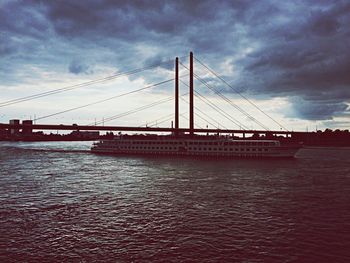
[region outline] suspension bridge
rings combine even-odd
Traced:
[[[176,136],[180,134],[187,134],[192,137],[195,133],[218,134],[241,134],[244,138],[246,134],[251,134],[267,136],[271,135],[276,136],[282,135],[287,137],[291,137],[296,134],[304,132],[296,132],[287,130],[284,126],[255,103],[249,99],[217,73],[190,52],[189,61],[188,65],[183,64],[178,57],[175,60],[174,78],[165,80],[137,89],[75,107],[61,110],[57,112],[35,118],[32,122],[18,122],[0,123],[0,129],[25,130],[56,130],[85,131],[106,131],[129,132],[168,132]],[[137,108],[126,111],[103,119],[93,123],[85,124],[74,124],[70,125],[64,124],[43,124],[37,123],[42,120],[47,119],[70,112],[89,107],[109,101],[118,99],[130,96],[167,83],[174,83],[174,95]],[[6,101],[0,103],[0,108],[16,105],[37,99],[54,95],[89,86],[108,82],[121,77],[128,77],[142,72],[147,70],[151,70],[168,63],[174,63],[168,60],[155,64],[119,73],[106,77],[82,83],[35,94]],[[141,112],[174,99],[174,113],[163,117],[155,121],[156,124],[151,125],[131,126],[122,126],[106,125],[104,123]],[[254,109],[278,126],[280,130],[271,130],[261,121],[235,103],[227,95],[198,74],[194,72],[194,61],[204,69],[206,73],[210,74],[233,94],[237,95]],[[236,118],[229,112],[211,101],[198,91],[194,89],[194,80],[198,81],[201,85],[205,87],[233,109],[238,112],[257,125],[260,129],[250,129],[243,123]],[[225,127],[221,125],[222,128],[209,128],[195,127],[194,117],[198,118],[215,127],[216,120],[194,105],[194,97],[199,100],[229,122],[235,126],[232,128]],[[184,115],[179,113],[179,101],[180,99],[189,105],[189,110],[188,127],[179,127],[179,121],[180,116],[187,119]],[[180,67],[188,73],[184,76],[189,76],[189,83],[184,82],[179,76],[179,71]],[[180,83],[190,90],[187,93],[180,95],[179,90]],[[158,125],[171,120],[171,127],[155,127]],[[190,96],[188,101],[183,98],[185,96]]]

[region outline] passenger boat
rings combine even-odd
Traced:
[[[283,145],[277,140],[253,140],[235,139],[225,136],[206,136],[185,137],[151,135],[119,135],[111,140],[102,140],[94,144],[91,150],[94,153],[114,154],[125,155],[163,155],[186,156],[211,157],[258,157],[293,158],[298,150],[301,148],[301,145],[295,144]]]

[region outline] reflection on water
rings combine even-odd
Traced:
[[[10,259],[14,261],[77,261],[82,258],[88,261],[156,261],[176,262],[183,261],[212,262],[233,261],[256,262],[347,262],[347,246],[350,239],[348,232],[350,225],[349,195],[350,175],[350,149],[303,149],[295,160],[259,160],[247,159],[223,160],[205,159],[99,156],[87,152],[91,143],[51,143],[2,143],[0,145],[0,260],[4,262]]]

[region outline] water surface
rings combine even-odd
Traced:
[[[266,160],[242,159],[228,160],[157,157],[145,157],[101,156],[88,153],[91,142],[66,142],[18,143],[0,142],[0,262],[17,261],[61,261],[170,262],[349,262],[350,226],[350,149],[304,149],[298,154],[298,158],[289,160]]]

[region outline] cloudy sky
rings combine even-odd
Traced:
[[[54,90],[163,62],[159,67],[128,76],[123,76],[109,81],[19,103],[0,107],[0,122],[6,122],[12,118],[26,119],[44,116],[97,101],[173,78],[173,62],[165,63],[178,55],[184,64],[188,64],[187,54],[192,50],[195,56],[215,71],[235,89],[288,129],[295,130],[334,128],[349,129],[350,116],[350,2],[346,0],[304,0],[282,1],[277,0],[195,1],[175,1],[61,0],[52,1],[16,0],[0,0],[0,103],[14,99]],[[78,123],[85,124],[138,108],[171,96],[174,84],[170,82],[147,90],[41,120],[42,123]],[[262,123],[273,129],[280,129],[278,125],[217,79],[196,61],[195,70],[198,75]],[[173,102],[169,101],[155,107],[113,121],[108,124],[125,125],[139,125],[166,118],[173,110]],[[196,90],[249,128],[260,128],[256,123],[219,98],[200,82],[196,80]],[[214,126],[237,128],[230,122],[196,97],[196,106],[211,117],[196,118],[198,126]],[[182,125],[187,126],[187,103],[181,100]],[[186,70],[183,66],[181,72],[184,82],[189,82]],[[180,90],[185,93],[187,88],[183,83]],[[159,126],[169,126],[170,120]]]

